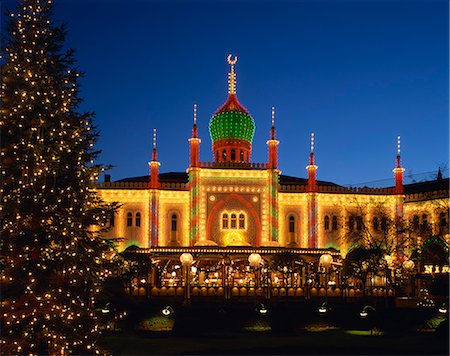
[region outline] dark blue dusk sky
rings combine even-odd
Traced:
[[[449,6],[447,0],[399,1],[282,1],[271,2],[241,1],[69,1],[55,0],[55,18],[68,26],[67,45],[74,48],[80,69],[86,73],[82,81],[83,110],[96,111],[96,124],[101,134],[98,146],[102,151],[100,162],[115,166],[110,172],[113,180],[148,174],[153,126],[158,129],[158,150],[161,172],[184,171],[189,163],[188,141],[191,131],[193,102],[197,103],[202,161],[212,161],[208,123],[212,114],[226,99],[228,66],[225,59],[229,52],[237,55],[237,92],[239,100],[251,112],[256,124],[252,162],[266,162],[271,105],[276,106],[276,124],[279,147],[279,166],[283,174],[305,177],[308,160],[310,132],[315,132],[318,179],[344,184],[373,181],[393,177],[397,134],[402,136],[402,161],[407,174],[433,171],[440,165],[448,165],[449,149]],[[3,10],[15,2],[8,1]]]

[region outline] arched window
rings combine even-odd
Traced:
[[[358,231],[361,231],[363,227],[363,224],[362,217],[358,216],[356,219],[356,227]]]
[[[337,216],[333,216],[332,219],[332,228],[333,230],[337,230],[338,228],[338,223]]]
[[[290,217],[289,215],[289,233],[295,233],[295,218],[292,214]]]
[[[171,219],[171,230],[172,232],[176,232],[177,230],[177,216],[176,214],[172,214]]]
[[[115,223],[115,213],[116,212],[112,211],[109,216],[109,225],[112,227],[114,227]]]
[[[228,229],[229,225],[228,220],[228,214],[224,213],[226,214],[223,214],[222,219],[222,228],[224,229]]]
[[[219,162],[219,153],[220,152],[216,151],[216,162]]]
[[[386,217],[382,217],[381,220],[381,227],[382,231],[386,231],[388,226],[387,218]]]
[[[132,213],[130,212],[128,213],[127,214],[127,227],[131,227],[132,225]]]
[[[324,218],[324,228],[327,232],[330,228],[330,220],[328,215],[327,214]]]
[[[236,159],[236,153],[235,149],[231,149],[230,154],[230,159],[231,161],[235,161]]]
[[[373,229],[376,231],[380,230],[379,229],[379,221],[378,217],[374,217],[373,220]]]
[[[349,230],[352,231],[354,230],[354,218],[355,217],[351,216],[349,218]]]
[[[413,218],[413,227],[414,229],[418,229],[420,226],[420,222],[419,217],[418,215],[414,215]]]
[[[439,225],[440,223],[440,227],[447,227],[447,223],[446,214],[443,212],[440,213],[440,218],[439,218],[440,220]]]
[[[237,227],[237,215],[233,213],[234,214],[231,214],[230,228],[232,229],[236,229]]]
[[[240,150],[240,161],[243,162],[244,160],[244,154],[243,150]]]
[[[239,229],[245,229],[245,216],[244,214],[240,214],[239,217]]]
[[[137,212],[135,216],[135,226],[140,227],[141,223],[141,216],[140,212]]]
[[[422,225],[424,228],[428,227],[427,214],[423,214],[422,217]]]
[[[227,157],[227,155],[226,150],[223,150],[222,153],[222,161],[226,161]]]

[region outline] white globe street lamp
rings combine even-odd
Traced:
[[[255,267],[259,267],[262,259],[261,255],[257,253],[252,253],[248,258],[248,260],[250,264],[250,266]]]
[[[328,269],[331,265],[333,261],[333,257],[329,254],[322,254],[319,260],[319,264],[324,267]]]
[[[191,266],[193,262],[193,256],[189,253],[183,253],[180,257],[180,261],[183,267],[184,271],[185,286],[184,293],[184,299],[185,297],[184,303],[189,305],[190,301],[190,276]]]
[[[189,253],[183,253],[180,257],[180,261],[183,266],[190,266],[193,262],[193,256]]]

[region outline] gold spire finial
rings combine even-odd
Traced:
[[[156,136],[157,138],[156,134],[157,136],[156,132],[156,128],[154,128],[153,131],[153,149],[156,149]]]
[[[400,156],[401,148],[401,139],[399,135],[397,138],[397,155]]]
[[[232,58],[232,54],[229,54],[227,58],[227,62],[230,64],[231,68],[229,75],[229,81],[228,79],[229,88],[228,90],[229,94],[236,94],[236,76],[234,70],[234,65],[236,64],[238,57],[236,56],[235,55],[233,60]]]
[[[311,153],[315,152],[314,151],[314,133],[311,133]]]

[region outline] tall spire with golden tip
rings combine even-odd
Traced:
[[[230,69],[228,84],[229,84],[228,93],[231,94],[236,94],[236,75],[234,71],[234,65],[236,64],[238,57],[234,55],[234,59],[230,59],[232,58],[232,54],[229,54],[227,58],[227,62],[229,63],[231,68]]]

